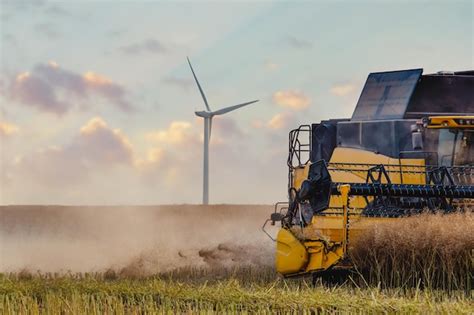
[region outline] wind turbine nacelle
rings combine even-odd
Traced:
[[[204,111],[195,111],[195,115],[200,117],[207,118],[214,116],[212,112]]]

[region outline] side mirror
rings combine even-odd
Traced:
[[[275,225],[276,220],[277,221],[281,221],[283,219],[284,215],[278,212],[274,212],[273,214],[272,212],[270,219],[267,219],[264,223],[261,229],[272,241],[276,242],[276,239],[266,231],[266,225],[269,223],[267,222],[271,222],[271,225]]]
[[[275,212],[271,214],[270,220],[272,221],[272,225],[276,224],[274,223],[277,222],[278,222],[282,220],[283,216],[281,213]]]
[[[411,126],[412,136],[412,142],[413,150],[422,150],[424,149],[423,142],[423,136],[421,131],[416,124]]]

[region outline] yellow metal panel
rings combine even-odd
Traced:
[[[428,128],[432,129],[453,128],[467,128],[469,129],[474,128],[474,116],[432,116],[430,117],[429,118],[429,123],[427,127]],[[471,120],[471,124],[467,125],[462,125],[457,123],[455,119]]]
[[[287,275],[291,275],[324,270],[338,264],[344,255],[343,247],[342,243],[344,234],[343,231],[343,216],[314,216],[311,224],[304,228],[303,233],[297,233],[299,238],[288,230],[283,228],[278,234],[277,239],[276,269],[280,274]],[[350,221],[349,244],[357,240],[365,229],[383,222],[394,221],[399,220],[396,218],[387,218],[371,217],[351,216]]]
[[[288,229],[283,228],[278,232],[277,239],[277,247],[275,260],[276,268],[277,272],[284,274],[291,274],[303,271],[308,261],[308,255],[307,251],[305,247]]]
[[[305,227],[304,234],[307,240],[303,242],[309,256],[309,260],[303,272],[294,268],[289,271],[283,268],[277,269],[281,274],[286,275],[297,273],[312,272],[326,270],[338,264],[344,256],[343,243],[343,220],[342,216],[315,216],[312,222],[309,226]],[[351,217],[350,222],[349,243],[356,241],[363,231],[369,227],[385,222],[399,220],[396,218],[359,217]],[[311,233],[315,238],[311,240]],[[322,234],[325,239],[320,239]]]
[[[315,241],[311,242],[305,242],[305,246],[307,246],[309,255],[309,262],[307,266],[305,271],[308,272],[320,271],[325,270],[331,267],[343,258],[343,250],[341,245],[334,245],[330,251],[325,248],[325,244],[321,241]]]
[[[425,163],[424,159],[395,159],[389,158],[389,165],[399,165],[398,167],[396,166],[389,167],[388,170],[397,171],[397,172],[390,173],[390,178],[392,183],[399,184],[426,184],[425,171]]]
[[[313,271],[326,270],[333,266],[334,265],[340,260],[343,258],[343,253],[342,246],[337,246],[337,247],[321,256],[322,257],[314,257],[314,259],[310,259],[310,263],[308,265],[307,271]],[[318,263],[313,263],[313,262],[317,262]]]
[[[331,165],[335,168],[354,169],[350,172],[347,172],[334,170],[330,172],[333,182],[360,183],[365,182],[368,170],[370,166],[358,165],[354,165],[354,163],[378,165],[382,164],[388,172],[390,179],[392,183],[421,184],[425,184],[425,178],[423,173],[425,164],[424,159],[401,159],[391,158],[387,156],[364,150],[349,148],[336,148],[331,158],[330,163],[341,163],[346,164],[341,166],[335,165]]]
[[[388,164],[390,158],[386,156],[381,154],[377,154],[373,152],[359,149],[349,148],[343,148],[339,147],[334,150],[330,163],[353,163],[376,164]],[[361,168],[358,165],[357,168]]]

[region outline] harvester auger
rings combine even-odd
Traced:
[[[282,222],[276,238],[276,270],[284,276],[295,276],[309,274],[317,275],[332,270],[352,268],[348,253],[349,244],[357,240],[362,231],[374,225],[427,211],[447,213],[455,211],[468,211],[474,204],[474,71],[454,72],[422,75],[422,69],[376,73],[369,75],[351,119],[333,119],[310,125],[303,125],[289,133],[288,178],[288,202],[276,204],[275,211],[263,226],[264,232],[267,223]]]

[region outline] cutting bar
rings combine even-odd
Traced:
[[[433,197],[456,198],[474,198],[474,186],[468,185],[463,186],[457,185],[424,185],[402,184],[363,183],[332,183],[331,188],[331,193],[334,195],[339,195],[338,186],[343,185],[350,185],[349,195],[358,196],[384,196],[391,197]]]

